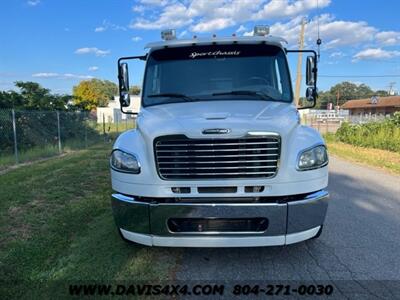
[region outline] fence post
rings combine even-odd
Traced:
[[[106,140],[106,136],[105,121],[105,116],[103,112],[102,116],[103,128],[103,138],[105,142]]]
[[[103,135],[107,134],[106,133],[105,126],[105,116],[103,112],[102,117],[103,131]]]
[[[89,126],[88,122],[89,124],[89,120],[87,116],[86,117],[86,122],[84,122],[85,126],[84,125],[85,133],[84,131],[85,137],[84,135],[85,141],[85,150],[88,146],[87,135],[87,127]]]
[[[61,138],[60,123],[60,118],[59,111],[56,111],[57,117],[57,122],[58,138],[58,146],[59,154],[63,153],[62,152]]]
[[[13,129],[14,143],[14,147],[15,161],[17,165],[19,162],[18,154],[17,139],[16,123],[15,116],[15,112],[13,108],[12,111],[12,117]]]

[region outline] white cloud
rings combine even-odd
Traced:
[[[400,32],[390,31],[383,31],[376,34],[376,39],[378,44],[387,46],[396,45],[400,44]]]
[[[342,52],[340,51],[336,51],[338,52],[333,52],[328,56],[331,58],[340,58],[346,55]]]
[[[199,23],[191,27],[191,30],[195,32],[204,32],[215,31],[223,29],[234,25],[235,24],[233,20],[229,18],[217,18],[219,19],[214,19],[206,21],[199,22]]]
[[[168,4],[169,2],[166,0],[140,0],[139,2],[144,5],[157,6],[164,6]]]
[[[191,24],[193,20],[191,18],[188,14],[187,9],[182,3],[176,3],[165,7],[157,20],[150,19],[138,18],[129,26],[130,28],[141,29],[150,29],[173,28],[179,28]]]
[[[85,48],[80,48],[75,51],[75,54],[94,54],[97,56],[105,56],[111,53],[110,52],[109,50],[101,50],[95,47],[83,47]]]
[[[49,72],[40,72],[42,73],[38,73],[32,74],[32,77],[45,78],[52,78],[57,77],[61,74]]]
[[[100,68],[96,66],[92,66],[87,69],[90,71],[96,71]]]
[[[329,6],[331,0],[318,0],[320,1],[312,0],[299,0],[295,1],[283,0],[272,0],[264,5],[262,9],[253,16],[253,20],[257,20],[266,19],[286,17],[291,17],[306,13],[312,10],[317,9],[317,3],[319,8]]]
[[[36,73],[32,74],[32,77],[39,78],[44,78],[48,79],[48,78],[67,79],[91,79],[95,77],[88,75],[83,75],[68,73],[61,74],[59,73],[47,72],[43,72],[41,73]]]
[[[102,32],[106,30],[106,28],[102,26],[98,27],[95,28],[95,32]]]
[[[146,7],[142,5],[136,5],[132,7],[132,10],[133,12],[142,13],[146,10]]]
[[[322,41],[322,49],[329,49],[353,45],[358,45],[367,43],[371,43],[375,40],[375,36],[379,31],[375,28],[362,21],[348,21],[336,20],[332,15],[324,14],[319,16],[320,30],[320,34]],[[270,30],[272,35],[285,37],[291,46],[297,45],[299,37],[299,34],[303,17],[299,16],[285,23],[278,22],[272,25]],[[308,46],[314,46],[318,35],[317,30],[318,19],[316,17],[311,20],[309,20],[305,26],[305,44]]]
[[[242,25],[240,25],[238,29],[237,28],[236,33],[238,33],[245,32],[247,29],[248,28]]]
[[[271,23],[271,20],[278,20],[270,26],[271,35],[284,37],[288,42],[290,47],[297,47],[302,19],[318,8],[324,8],[329,6],[333,0],[208,0],[138,0],[133,10],[140,13],[130,24],[129,28],[150,30],[173,28],[196,33],[213,32],[235,26],[236,32],[248,37],[253,34],[250,25],[261,23]],[[321,50],[332,50],[330,58],[337,59],[347,55],[351,47],[381,48],[385,46],[400,45],[400,32],[394,31],[382,31],[364,21],[356,20],[341,20],[330,14],[323,14],[308,20],[305,29],[305,47],[316,49],[317,29],[319,23],[320,35],[322,41]],[[244,24],[249,25],[248,29]],[[388,52],[393,54],[393,50]]]
[[[66,73],[61,76],[61,77],[67,79],[90,79],[94,78],[93,76],[89,75],[82,75],[67,73]]]
[[[142,39],[142,37],[138,36],[134,36],[136,37],[132,37],[132,41],[137,42],[141,41]]]
[[[126,27],[115,24],[110,22],[106,20],[103,20],[102,25],[95,28],[95,32],[103,32],[109,29],[117,31],[117,30],[126,31],[127,29]]]
[[[162,10],[156,14],[147,14],[151,16],[146,18],[140,17],[136,18],[130,25],[131,28],[146,29],[179,28],[186,26],[191,26],[190,29],[195,32],[203,32],[219,30],[233,26],[240,22],[255,21],[283,17],[292,17],[299,14],[304,14],[312,10],[317,9],[317,0],[270,0],[267,4],[265,0],[239,0],[235,1],[227,0],[189,0],[180,2],[172,0],[168,1],[143,0],[139,2],[143,5],[141,6],[134,6],[133,11],[143,13],[144,10],[153,10],[153,7],[148,5],[157,5]],[[329,5],[332,0],[319,0],[319,7],[325,7]]]
[[[353,56],[353,62],[354,62],[361,60],[371,60],[388,59],[400,56],[400,51],[390,51],[379,48],[368,48],[370,49],[366,49],[359,52]]]
[[[27,4],[30,6],[36,6],[42,2],[39,0],[29,0],[28,2],[27,0]]]

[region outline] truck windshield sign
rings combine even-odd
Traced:
[[[245,44],[241,45],[214,45],[194,46],[170,48],[159,49],[151,52],[150,57],[156,61],[175,60],[201,59],[220,58],[254,57],[264,56],[273,56],[278,55],[278,53],[283,51],[279,47],[270,45],[250,45]]]
[[[208,52],[192,52],[189,57],[194,59],[194,58],[206,56],[236,56],[240,55],[240,51],[224,51],[216,50],[218,51]]]

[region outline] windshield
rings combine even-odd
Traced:
[[[153,51],[147,60],[143,94],[143,105],[145,106],[176,102],[230,100],[258,100],[292,102],[292,92],[286,57],[282,49],[276,46],[261,44],[237,45],[216,45],[168,48]]]

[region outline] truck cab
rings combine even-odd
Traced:
[[[136,120],[136,128],[122,133],[115,142],[110,159],[112,187],[112,208],[117,228],[124,240],[150,246],[187,247],[246,247],[286,245],[318,237],[321,233],[328,205],[328,155],[324,141],[316,130],[300,124],[298,109],[315,106],[317,94],[317,54],[311,50],[287,50],[283,39],[269,35],[267,27],[257,26],[252,37],[217,37],[176,40],[175,30],[163,31],[163,41],[147,44],[148,53],[141,56],[125,57],[118,59],[118,70],[121,110],[130,105],[128,61],[135,59],[146,61],[141,96],[141,108]],[[310,52],[306,65],[307,103],[301,107],[295,103],[287,59],[289,52]]]

